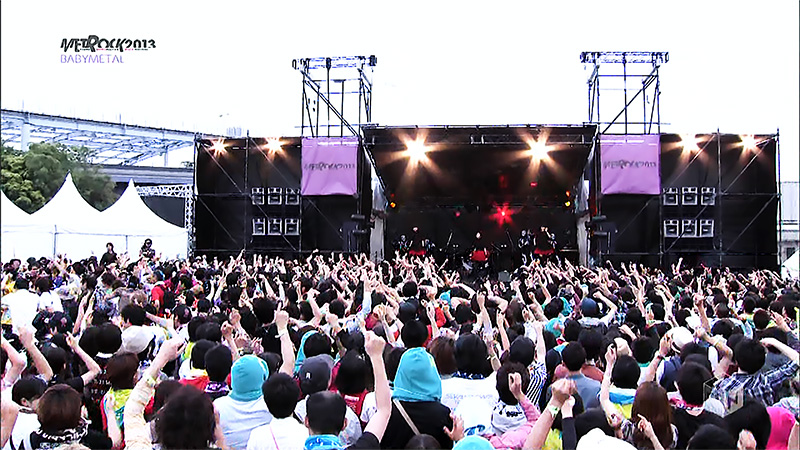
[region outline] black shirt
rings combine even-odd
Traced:
[[[369,432],[364,432],[361,436],[355,443],[348,447],[347,446],[347,450],[355,450],[359,449],[368,450],[376,450],[381,448],[380,442],[375,435]]]
[[[450,408],[438,402],[412,402],[400,401],[401,404],[412,421],[421,433],[430,435],[437,439],[442,449],[450,449],[453,445],[452,441],[444,432],[444,427],[452,428],[453,424],[450,415]],[[409,440],[415,435],[397,408],[393,403],[391,416],[381,443],[382,448],[396,449],[405,447]]]
[[[683,409],[673,407],[673,415],[672,422],[678,430],[677,443],[677,448],[681,449],[686,448],[690,439],[701,426],[707,424],[711,424],[716,425],[724,429],[728,429],[724,419],[716,414],[706,411],[701,412],[698,416],[693,416]]]

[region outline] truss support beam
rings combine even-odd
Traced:
[[[145,186],[136,186],[137,192],[141,197],[150,197],[154,196],[180,198],[184,198],[184,227],[188,232],[188,238],[187,247],[190,255],[193,254],[195,242],[194,216],[195,208],[195,199],[193,186],[189,184],[181,185],[167,185]]]

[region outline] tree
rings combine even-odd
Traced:
[[[108,176],[100,173],[90,163],[93,152],[85,147],[67,147],[62,144],[48,143],[36,143],[30,145],[28,151],[19,151],[2,144],[0,155],[0,187],[10,199],[22,209],[30,213],[35,212],[54,196],[62,184],[67,173],[71,172],[77,189],[88,203],[100,210],[107,208],[116,200],[117,196],[113,191],[114,185]]]

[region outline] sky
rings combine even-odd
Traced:
[[[660,71],[663,132],[768,134],[780,131],[781,179],[800,180],[800,31],[798,2],[785,0],[747,1],[503,1],[487,2],[457,1],[349,2],[143,1],[118,3],[87,1],[54,2],[7,0],[0,3],[0,105],[8,109],[219,134],[229,127],[240,127],[254,136],[299,135],[301,77],[290,65],[294,58],[375,54],[379,58],[374,75],[372,122],[383,125],[504,124],[580,124],[588,119],[587,80],[590,71],[578,60],[581,51],[668,51],[671,57]],[[121,63],[81,64],[62,62],[61,39],[90,36],[154,39],[157,48],[143,52],[124,52]],[[170,155],[170,166],[191,158],[191,152]]]

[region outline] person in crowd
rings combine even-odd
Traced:
[[[286,374],[278,373],[271,376],[262,386],[263,398],[273,419],[269,424],[256,428],[251,432],[247,446],[247,450],[274,450],[298,448],[302,448],[308,436],[308,429],[292,416],[300,395],[300,389],[292,377]]]

